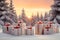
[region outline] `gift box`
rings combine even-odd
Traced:
[[[32,35],[32,27],[28,27],[26,30],[27,31],[27,35]]]
[[[22,23],[21,27],[22,25],[22,35],[26,35],[26,23]]]
[[[32,27],[32,35],[36,34],[35,33],[35,27]]]
[[[39,35],[43,35],[42,34],[43,28],[44,30],[43,24],[40,24],[39,27]]]
[[[4,27],[3,28],[3,32],[5,33],[9,33],[9,29],[10,23],[6,23]]]
[[[35,35],[38,35],[39,33],[39,27],[36,23],[35,28]]]
[[[50,33],[49,32],[50,27],[46,24],[45,23],[44,33],[45,35]]]
[[[53,27],[54,33],[58,33],[59,32],[59,28],[58,24],[53,24],[51,25],[55,27]]]
[[[45,27],[44,31],[44,35],[45,34],[49,35],[47,34],[53,34],[54,32],[52,24],[51,25],[49,24]]]
[[[26,35],[26,29],[24,28],[22,28],[22,35]]]
[[[43,24],[43,23],[44,22],[40,21],[36,24],[35,29],[35,34],[38,35],[42,34]]]
[[[17,26],[13,28],[12,29],[11,31],[13,35],[17,36],[22,35],[22,29],[18,26]]]

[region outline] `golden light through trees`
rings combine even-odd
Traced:
[[[21,11],[23,7],[25,10],[26,15],[28,16],[32,16],[32,13],[34,13],[34,16],[37,12],[37,10],[40,14],[41,13],[41,11],[44,16],[44,12],[47,11],[47,12],[51,9],[50,5],[51,6],[52,3],[53,5],[53,0],[13,0],[13,3],[18,16],[21,14]],[[8,0],[7,0],[8,2],[10,1]]]

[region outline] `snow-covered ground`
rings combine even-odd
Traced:
[[[13,35],[5,34],[5,33],[2,33],[2,31],[0,31],[0,40],[60,40],[60,33],[54,34],[53,35],[35,35],[35,36],[13,36]],[[0,29],[1,30],[1,29]]]

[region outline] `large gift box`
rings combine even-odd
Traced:
[[[38,35],[42,34],[43,24],[40,20],[35,26],[35,34]]]
[[[14,27],[13,27],[11,31],[11,35],[12,34],[17,36],[22,35],[22,29],[18,26]]]

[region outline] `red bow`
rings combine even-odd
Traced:
[[[17,26],[15,27],[13,28],[15,29],[19,29],[21,27]]]
[[[47,27],[45,27],[47,30],[48,32],[50,28],[47,24]]]

